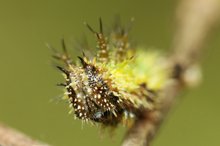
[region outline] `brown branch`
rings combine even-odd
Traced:
[[[7,126],[0,123],[0,146],[49,146],[48,144],[42,143],[27,136],[20,132],[8,127]]]
[[[198,62],[202,47],[204,44],[205,39],[219,16],[220,5],[219,0],[182,0],[178,6],[177,11],[177,29],[176,34],[174,37],[174,48],[169,61],[175,74],[174,78],[171,78],[170,82],[161,93],[161,99],[159,108],[153,111],[144,111],[142,117],[136,120],[136,121],[132,128],[128,131],[126,136],[123,142],[122,146],[149,146],[156,133],[171,107],[177,96],[183,88],[195,83],[195,80],[199,77],[192,78],[192,74],[189,74],[188,71],[194,70],[194,67]]]

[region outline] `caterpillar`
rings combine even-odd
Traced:
[[[116,126],[120,123],[124,124],[128,123],[138,117],[140,112],[144,110],[152,110],[157,107],[158,95],[158,91],[162,88],[166,81],[168,74],[162,55],[156,51],[146,51],[145,47],[134,46],[129,39],[129,29],[123,28],[121,24],[116,25],[109,34],[106,35],[103,31],[102,19],[99,19],[99,31],[94,30],[89,24],[84,23],[96,38],[97,44],[94,56],[89,57],[84,53],[75,61],[70,57],[63,38],[62,43],[63,53],[55,52],[53,56],[56,59],[63,62],[63,66],[56,66],[62,73],[65,79],[65,83],[60,83],[59,86],[64,86],[64,97],[69,103],[69,105],[73,112],[75,117],[84,121],[89,121],[97,123],[100,123],[105,126]]]

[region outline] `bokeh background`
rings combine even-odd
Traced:
[[[169,49],[172,44],[172,38],[174,30],[174,14],[177,1],[173,0],[141,0],[137,1],[125,0],[114,0],[108,1],[94,0],[92,1],[85,0],[0,0],[0,121],[9,125],[33,137],[51,144],[55,146],[83,146],[92,145],[119,146],[126,130],[124,127],[119,127],[115,132],[114,136],[110,137],[108,133],[99,135],[100,131],[96,126],[86,125],[82,126],[81,121],[74,120],[73,116],[69,115],[66,102],[59,102],[55,98],[62,94],[61,88],[55,86],[58,82],[62,81],[62,77],[58,71],[53,67],[51,56],[52,52],[44,44],[49,43],[60,49],[60,39],[64,37],[70,50],[74,53],[74,44],[75,40],[80,39],[84,35],[88,36],[89,41],[94,37],[82,23],[86,21],[95,28],[98,28],[98,18],[102,17],[105,26],[109,27],[112,23],[115,15],[119,14],[125,23],[129,21],[131,17],[135,17],[135,20],[132,32],[132,38],[139,44],[149,47],[153,47],[165,49]],[[205,47],[202,63],[203,73],[203,82],[199,87],[193,90],[187,90],[181,96],[179,101],[171,113],[154,142],[154,146],[171,146],[169,145],[188,146],[214,146],[219,145],[220,125],[220,94],[219,90],[220,84],[220,70],[219,66],[220,60],[220,27],[217,26]]]

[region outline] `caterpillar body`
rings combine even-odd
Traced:
[[[99,21],[100,31],[96,32],[92,27],[86,24],[89,29],[95,36],[97,40],[97,48],[96,55],[88,58],[84,52],[82,56],[78,56],[78,60],[75,64],[67,52],[67,50],[63,39],[62,41],[63,53],[55,53],[54,58],[61,60],[64,64],[62,67],[58,65],[58,69],[61,70],[65,78],[65,83],[58,84],[64,87],[65,92],[64,96],[67,101],[68,99],[71,109],[76,117],[84,121],[89,121],[101,123],[106,126],[115,126],[120,123],[125,124],[139,116],[139,113],[145,110],[152,110],[156,107],[158,98],[157,93],[165,83],[168,74],[165,68],[166,68],[160,53],[153,51],[147,51],[139,47],[134,47],[129,41],[128,30],[117,25],[109,35],[105,36],[103,31],[101,18]]]

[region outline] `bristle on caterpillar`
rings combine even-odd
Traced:
[[[74,63],[67,51],[64,40],[62,40],[63,53],[57,53],[55,50],[54,58],[64,63],[63,67],[59,66],[57,67],[63,74],[65,78],[65,82],[58,85],[63,86],[65,91],[65,96],[69,103],[76,117],[84,121],[91,121],[101,123],[106,126],[115,126],[120,123],[124,124],[129,123],[130,119],[135,119],[142,110],[151,110],[156,108],[158,98],[157,93],[163,86],[165,84],[168,73],[166,69],[166,66],[160,54],[155,51],[147,51],[142,48],[134,47],[129,41],[128,31],[121,27],[121,25],[117,25],[110,34],[106,35],[104,34],[102,20],[99,20],[100,29],[97,33],[91,26],[86,23],[86,25],[91,32],[96,36],[97,42],[97,54],[91,58],[87,57],[83,52],[83,56],[78,56],[78,61]]]

